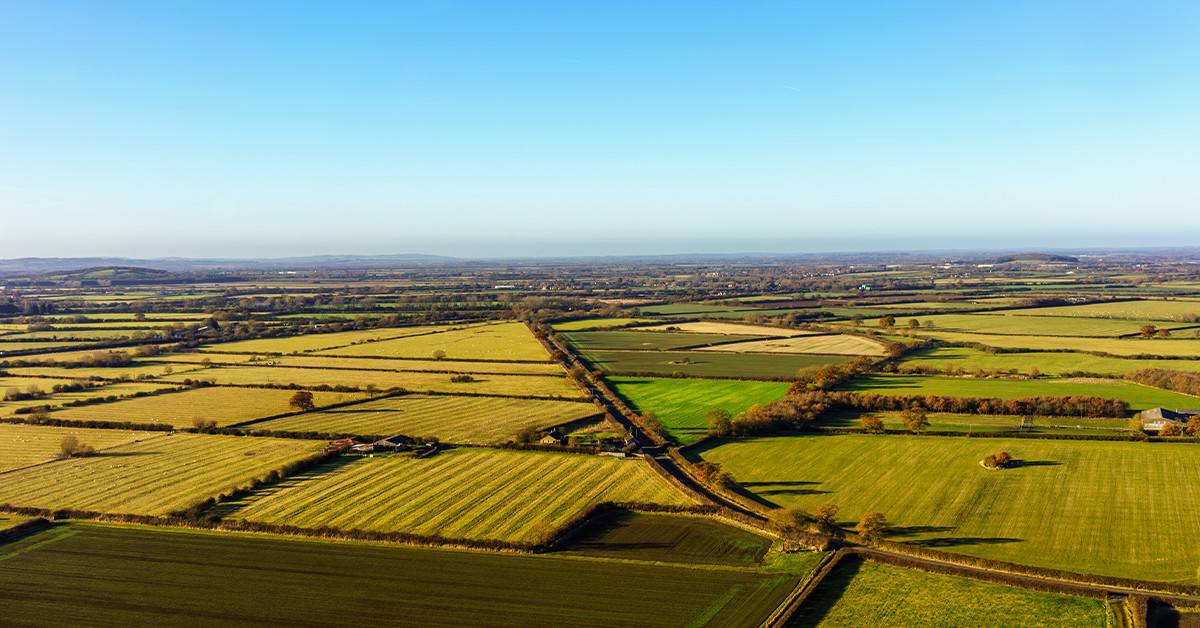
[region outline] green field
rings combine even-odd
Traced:
[[[635,350],[669,350],[718,343],[729,342],[736,338],[726,334],[711,333],[661,332],[625,330],[613,330],[611,331],[573,332],[561,334],[571,345],[584,352],[600,349]],[[746,339],[753,339],[757,336],[745,336]]]
[[[1027,590],[960,577],[922,572],[850,558],[842,561],[819,585],[789,623],[794,626],[937,626],[949,628],[968,626],[1049,626],[1073,627],[1090,626],[1101,628],[1106,626],[1105,604],[1100,600]]]
[[[588,319],[572,320],[552,324],[551,326],[554,330],[562,332],[610,328],[642,323],[649,323],[654,322],[654,319],[635,318],[592,318]]]
[[[229,534],[211,534],[169,529],[72,524],[45,531],[0,547],[0,601],[8,625],[194,626],[199,625],[363,626],[366,611],[375,625],[432,626],[682,626],[686,625],[757,626],[794,588],[801,575],[750,569],[714,569],[530,555],[510,555]]]
[[[646,351],[591,350],[583,352],[583,356],[596,367],[617,375],[650,375],[671,376],[677,373],[690,377],[737,377],[751,379],[793,379],[798,371],[803,368],[847,362],[853,358],[846,356],[807,354],[771,354],[701,351]]]
[[[934,395],[1012,399],[1041,396],[1053,397],[1070,396],[1088,396],[1126,400],[1133,412],[1161,406],[1172,409],[1200,407],[1200,398],[1120,380],[1095,380],[1083,378],[1048,379],[998,379],[910,375],[866,375],[854,379],[843,386],[843,390],[891,395]]]
[[[713,408],[722,408],[736,416],[754,404],[768,402],[784,396],[790,384],[781,382],[767,382],[736,380],[713,380],[614,376],[606,378],[614,390],[639,413],[655,413],[671,435],[682,444],[694,443],[703,437],[707,430],[706,414]]]
[[[501,443],[513,440],[518,431],[527,427],[542,429],[600,413],[592,403],[487,397],[437,396],[414,394],[381,399],[253,424],[254,429],[293,431],[312,431],[368,435],[390,435],[437,436],[444,442],[476,444]]]
[[[1200,496],[1187,479],[1200,476],[1200,458],[1195,444],[950,437],[849,435],[757,438],[730,442],[699,453],[705,459],[720,463],[748,491],[770,504],[811,510],[827,502],[841,506],[840,523],[849,527],[867,511],[883,512],[895,527],[888,538],[943,550],[1067,570],[1144,579],[1195,583],[1200,546],[1191,541],[1200,531]],[[983,457],[1003,449],[1019,461],[1016,468],[990,472],[978,463]]]
[[[689,499],[652,471],[644,461],[575,454],[471,448],[449,450],[425,460],[396,455],[367,458],[344,458],[296,476],[219,508],[225,517],[299,526],[416,533],[458,538],[536,541],[595,502],[606,501],[687,504]]]
[[[215,421],[218,426],[226,426],[231,424],[296,411],[289,406],[289,401],[296,391],[279,389],[215,387],[198,388],[113,402],[73,407],[53,412],[51,418],[79,421],[114,421],[144,424],[165,424],[180,428],[192,427],[198,419]],[[317,408],[362,399],[363,393],[342,393],[317,391],[312,393]]]
[[[727,352],[749,352],[795,354],[825,354],[855,356],[867,356],[880,357],[885,355],[884,346],[880,343],[863,337],[846,334],[802,336],[792,338],[738,342],[700,349],[704,351]]]
[[[1172,321],[1186,320],[1191,317],[1200,316],[1200,301],[1152,300],[1139,300],[1108,303],[1097,303],[1081,305],[1024,309],[1007,311],[1009,315],[1088,317],[1143,320]]]
[[[136,442],[111,448],[94,456],[47,463],[0,474],[0,503],[47,509],[69,508],[123,514],[163,515],[248,483],[286,464],[316,453],[321,443],[301,440],[184,434],[164,434],[146,437]]]
[[[189,379],[224,385],[273,385],[311,387],[323,385],[365,388],[372,385],[380,389],[397,387],[412,391],[431,392],[580,398],[584,394],[564,376],[478,375],[474,382],[462,383],[451,382],[451,375],[446,373],[398,372],[371,370],[325,369],[254,366],[226,366],[167,376],[162,380],[180,382]]]
[[[384,339],[397,338],[409,335],[426,333],[452,328],[448,326],[428,326],[422,327],[385,328],[330,333],[310,334],[278,338],[272,338],[238,341],[209,345],[205,349],[220,352],[260,353],[279,353],[283,354],[315,351],[377,341]]]
[[[927,415],[930,424],[925,430],[933,433],[944,432],[992,433],[1010,431],[1017,431],[1039,434],[1071,434],[1119,436],[1128,433],[1127,421],[1123,419],[1064,417],[1027,417],[1003,415],[940,413],[934,412]],[[859,413],[846,411],[830,413],[826,416],[822,416],[817,425],[832,428],[862,429]],[[869,414],[879,417],[884,423],[885,428],[891,430],[906,430],[900,412],[874,412]]]
[[[660,305],[642,306],[638,308],[642,314],[663,315],[700,314],[726,313],[749,309],[745,306],[735,306],[715,305],[696,303],[674,303]]]
[[[318,351],[317,354],[359,357],[386,357],[429,358],[442,351],[446,359],[513,361],[550,361],[547,352],[523,323],[509,322],[474,326],[432,334],[422,334],[409,337]]]
[[[618,559],[742,566],[761,564],[772,542],[763,536],[705,517],[656,514],[620,511],[601,516],[591,522],[567,548],[565,553]],[[815,564],[818,554],[805,555]]]
[[[1084,337],[1088,336],[1113,337],[1138,333],[1143,325],[1156,323],[1148,320],[1126,320],[1076,317],[1028,316],[1011,316],[1004,312],[978,314],[948,314],[917,317],[923,328],[941,331],[951,331],[1007,335],[1027,335]],[[878,328],[878,320],[864,321],[865,326]],[[1169,328],[1181,326],[1166,324],[1160,321],[1156,326]],[[896,324],[901,327],[907,321],[901,320]]]
[[[53,460],[60,454],[60,444],[66,436],[75,436],[79,442],[101,450],[155,436],[155,433],[120,430],[66,428],[17,424],[0,424],[0,473]]]
[[[1148,368],[1159,368],[1183,371],[1200,371],[1200,360],[1137,360],[1068,352],[991,353],[968,347],[940,347],[907,353],[901,363],[901,368],[908,366],[950,371],[998,370],[1029,373],[1033,368],[1046,375],[1055,375],[1078,372],[1104,374],[1118,376]]]
[[[138,393],[158,391],[173,386],[169,384],[142,382],[118,382],[86,388],[80,391],[52,393],[47,397],[18,401],[0,401],[0,416],[12,415],[18,408],[48,406],[52,408],[66,403],[101,398],[130,396]],[[25,392],[30,386],[37,386],[40,391],[49,392],[55,384],[69,384],[72,380],[60,379],[13,377],[15,378],[0,378],[0,394],[14,388]],[[8,386],[18,382],[22,383],[18,386]]]
[[[1120,356],[1200,357],[1200,339],[1196,339],[1193,331],[1182,331],[1167,339],[1113,338],[1090,338],[969,333],[922,329],[918,335],[956,343],[970,343],[1002,348],[1058,351],[1058,350],[1105,353]]]

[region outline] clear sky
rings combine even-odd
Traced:
[[[1025,2],[523,1],[293,2],[0,0],[0,256],[256,256],[414,252],[476,256],[1110,245],[1196,245],[1200,239],[1200,2]]]

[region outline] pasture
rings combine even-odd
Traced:
[[[707,432],[706,413],[715,408],[721,408],[736,416],[754,404],[764,403],[784,397],[790,384],[785,382],[770,382],[735,380],[713,380],[639,377],[608,377],[607,380],[617,394],[623,398],[639,413],[654,413],[672,437],[682,444],[689,444],[700,440]]]
[[[584,394],[564,376],[504,375],[478,375],[473,382],[450,382],[451,375],[446,373],[398,372],[366,370],[301,368],[254,366],[225,366],[211,368],[196,372],[176,374],[161,378],[166,381],[201,380],[220,385],[270,385],[312,387],[323,385],[365,388],[373,386],[379,389],[400,388],[416,392],[429,392],[579,398]]]
[[[545,362],[516,362],[443,360],[406,358],[398,359],[360,357],[339,357],[308,355],[300,356],[283,356],[272,359],[280,365],[322,368],[375,369],[384,370],[495,374],[532,374],[560,376],[564,374],[562,367],[557,363]]]
[[[725,352],[589,350],[582,355],[594,366],[614,375],[646,375],[671,376],[678,373],[688,377],[703,377],[792,380],[801,368],[848,362],[852,357],[817,354],[770,354]]]
[[[1058,351],[1071,351],[1105,353],[1118,356],[1200,357],[1200,342],[1191,331],[1179,331],[1172,338],[1160,339],[1125,338],[1088,338],[1053,336],[1007,335],[967,333],[922,329],[916,333],[921,336],[943,340],[948,342],[978,344],[1000,348]]]
[[[901,568],[853,558],[843,561],[823,580],[793,618],[792,626],[1049,626],[1103,628],[1107,625],[1105,604],[1100,600],[1027,590],[960,577]]]
[[[437,396],[414,394],[379,399],[337,408],[281,418],[254,424],[252,428],[287,431],[309,431],[384,436],[398,434],[418,436],[437,436],[444,442],[475,444],[501,443],[513,440],[519,430],[529,427],[542,429],[598,414],[599,410],[590,403],[489,397]]]
[[[199,364],[171,364],[140,360],[122,366],[108,367],[73,366],[69,367],[50,366],[15,367],[4,369],[8,372],[23,375],[75,379],[97,378],[102,379],[131,380],[155,378],[163,375],[191,370],[199,368]]]
[[[60,455],[60,445],[66,436],[75,436],[80,443],[88,445],[99,451],[154,436],[154,433],[123,430],[67,428],[18,424],[0,424],[0,473],[53,460]]]
[[[688,505],[688,499],[641,461],[573,454],[470,448],[460,448],[422,459],[399,455],[339,459],[219,507],[223,517],[297,526],[412,533],[457,538],[536,541],[593,504],[604,500]]]
[[[1200,371],[1200,360],[1127,359],[1070,352],[1041,352],[991,353],[968,347],[939,347],[920,350],[905,355],[901,363],[901,368],[908,366],[948,371],[997,370],[1007,372],[1031,373],[1034,368],[1043,375],[1057,375],[1080,372],[1118,376],[1148,368],[1158,368],[1182,371]]]
[[[626,318],[594,318],[564,321],[552,324],[551,327],[555,330],[560,332],[594,330],[625,326],[643,323],[648,323],[655,322],[654,319],[636,318]]]
[[[1191,541],[1200,531],[1200,496],[1186,479],[1200,476],[1200,461],[1195,444],[916,436],[849,435],[752,438],[704,449],[701,457],[721,464],[748,491],[767,503],[810,510],[829,502],[841,506],[840,523],[850,528],[865,511],[882,511],[894,525],[889,539],[994,559],[1090,573],[1155,580],[1195,583],[1200,547]],[[978,463],[984,456],[1003,449],[1019,461],[1015,468],[989,472]],[[1152,533],[1166,528],[1171,534]]]
[[[734,340],[728,334],[638,331],[632,330],[614,330],[610,331],[577,332],[565,333],[561,334],[571,345],[584,352],[599,349],[636,350],[669,350],[700,346],[716,343],[725,343]],[[756,336],[746,336],[749,340]]]
[[[320,355],[331,355],[357,357],[429,358],[440,352],[448,359],[511,361],[549,361],[549,356],[544,348],[522,322],[508,322],[473,326],[435,333],[423,334],[314,352]]]
[[[1018,316],[1054,316],[1100,318],[1185,322],[1200,316],[1200,301],[1176,300],[1135,300],[1126,301],[1065,306],[1011,310],[1008,314]]]
[[[128,397],[139,393],[160,391],[172,386],[167,384],[144,382],[117,382],[94,386],[78,391],[52,393],[45,397],[18,401],[0,401],[0,416],[12,415],[18,408],[33,408],[44,406],[52,408],[60,406],[66,403],[111,397]],[[73,380],[59,379],[14,377],[0,379],[0,392],[5,393],[10,389],[8,383],[28,382],[16,388],[26,392],[32,385],[45,392],[49,392],[55,384],[69,384]]]
[[[122,421],[143,424],[164,424],[179,428],[192,427],[197,420],[211,420],[221,427],[246,421],[296,411],[289,406],[289,401],[296,391],[280,389],[242,388],[211,386],[118,401],[66,408],[52,413],[51,418],[79,421]],[[320,407],[362,399],[364,394],[315,391],[313,395],[315,404]]]
[[[238,487],[285,465],[316,453],[321,444],[311,441],[176,433],[151,435],[132,443],[113,447],[97,455],[47,463],[0,474],[0,502],[17,506],[50,509],[66,508],[123,514],[164,515]]]
[[[1119,436],[1128,433],[1127,421],[1123,419],[1064,417],[1027,417],[1008,415],[993,415],[942,413],[927,414],[929,424],[925,431],[932,433],[945,432],[962,432],[979,434],[1012,431],[1039,434],[1063,434]],[[821,418],[816,425],[823,427],[857,429],[862,429],[860,414],[852,412],[837,412]],[[868,413],[881,419],[888,430],[906,431],[900,412],[873,412]]]
[[[936,376],[872,374],[855,378],[842,386],[842,390],[890,395],[933,395],[1011,399],[1041,396],[1053,397],[1072,396],[1089,396],[1126,401],[1133,412],[1156,407],[1164,407],[1173,409],[1190,408],[1200,405],[1200,398],[1120,380],[1097,380],[1082,378],[1044,379],[995,379]]]
[[[714,625],[754,628],[796,587],[800,574],[748,569],[703,569],[647,563],[625,563],[542,555],[514,555],[296,539],[257,535],[204,533],[173,529],[76,523],[58,526],[0,547],[0,600],[7,624],[44,625],[49,621],[69,625],[312,625],[362,627],[364,608],[380,614],[371,622],[442,627],[473,625],[507,626],[564,625],[596,627]]]
[[[571,554],[621,559],[740,566],[750,566],[760,564],[771,545],[771,539],[706,517],[617,511],[600,516],[588,523],[577,538],[571,541],[565,552]],[[815,563],[819,553],[801,555]]]
[[[676,331],[694,333],[753,336],[773,336],[790,337],[814,334],[818,332],[769,326],[711,321],[694,321],[690,322],[663,324],[640,328],[647,331]]]
[[[268,354],[275,353],[284,354],[313,352],[321,350],[360,344],[445,329],[450,327],[405,327],[401,328],[383,328],[342,332],[307,334],[287,337],[246,340],[207,345],[204,349],[219,352],[252,353]]]
[[[947,314],[917,317],[923,329],[933,329],[942,331],[978,333],[982,334],[1113,338],[1125,335],[1138,334],[1143,325],[1156,324],[1152,321],[1073,317],[1031,316],[1010,316],[1004,311],[991,313],[969,314]],[[878,320],[863,322],[868,327],[878,327]],[[1170,328],[1181,326],[1165,324],[1160,321],[1157,326]],[[897,327],[905,326],[906,320],[897,320]]]
[[[846,334],[834,335],[817,335],[780,339],[739,342],[701,348],[702,351],[777,353],[790,354],[821,354],[880,357],[886,355],[883,344],[863,337]]]

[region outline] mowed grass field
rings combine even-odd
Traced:
[[[721,408],[736,416],[752,405],[782,398],[786,393],[790,383],[735,380],[715,380],[613,376],[606,379],[614,391],[622,397],[638,412],[655,414],[674,438],[683,444],[694,443],[704,436],[707,430],[706,413],[715,408]]]
[[[248,483],[286,464],[316,453],[321,443],[303,440],[184,434],[164,434],[145,438],[133,443],[114,447],[94,456],[47,463],[0,474],[0,502],[17,506],[50,509],[69,508],[121,514],[164,515]]]
[[[308,334],[278,338],[268,338],[238,341],[208,345],[204,349],[218,352],[259,353],[267,354],[274,353],[284,354],[317,351],[325,349],[406,336],[444,330],[453,328],[448,326],[420,326],[416,327],[384,328],[343,332]]]
[[[1200,357],[1200,339],[1196,339],[1190,330],[1177,332],[1173,338],[1159,339],[1125,338],[1091,338],[968,333],[921,329],[917,335],[957,343],[972,343],[1001,348],[1008,348],[1057,351],[1058,350],[1107,353],[1118,356]]]
[[[851,360],[850,356],[807,354],[770,354],[725,352],[588,350],[582,354],[595,367],[617,375],[650,375],[671,376],[677,373],[690,377],[702,377],[793,380],[800,369],[834,363],[842,363]]]
[[[373,357],[430,358],[437,352],[443,352],[446,359],[513,361],[550,361],[548,353],[523,323],[509,322],[474,326],[431,334],[425,334],[315,352],[321,355],[332,355],[358,357]]]
[[[179,386],[175,384],[142,382],[118,382],[88,388],[80,391],[52,393],[47,397],[18,401],[0,401],[0,416],[13,415],[18,408],[48,406],[52,408],[71,402],[110,397],[125,397],[144,392],[152,392]],[[29,385],[34,385],[44,392],[49,392],[54,384],[69,384],[72,380],[40,378],[18,378],[0,378],[0,382],[36,382],[18,387],[22,391],[27,390]],[[9,390],[0,386],[0,392]]]
[[[599,501],[624,501],[687,505],[689,499],[654,473],[644,461],[561,453],[462,448],[421,459],[398,455],[369,458],[345,458],[293,477],[219,508],[225,517],[306,527],[328,526],[341,529],[404,532],[458,538],[534,541]]]
[[[135,380],[141,378],[154,378],[166,374],[198,369],[199,364],[167,364],[140,360],[120,367],[70,367],[48,366],[11,367],[4,370],[15,375],[36,376],[76,379],[82,378],[119,379]]]
[[[621,511],[599,517],[589,522],[577,538],[570,543],[565,552],[572,554],[622,559],[741,566],[759,565],[773,542],[766,537],[704,517],[644,513]],[[811,560],[814,565],[820,554],[800,555]]]
[[[181,382],[188,379],[231,385],[296,385],[302,387],[311,387],[325,384],[333,386],[349,386],[364,388],[372,385],[380,389],[399,387],[410,391],[578,398],[584,394],[564,376],[505,375],[493,374],[476,376],[474,382],[460,383],[450,382],[452,375],[444,373],[406,372],[252,366],[225,366],[211,368],[198,372],[182,373],[164,377],[163,380]]]
[[[1120,435],[1129,431],[1126,419],[1116,418],[1044,417],[1026,417],[1010,415],[991,415],[944,413],[927,414],[929,424],[925,431],[932,432],[951,432],[992,433],[1008,431],[1020,431],[1028,433]],[[820,418],[818,425],[825,427],[862,429],[859,413],[839,412]],[[900,412],[874,412],[868,413],[881,419],[886,429],[906,431]]]
[[[461,373],[530,374],[561,375],[564,370],[556,363],[528,362],[462,361],[454,360],[377,358],[321,356],[309,354],[273,356],[268,357],[245,354],[206,352],[164,354],[150,359],[155,361],[177,363],[175,368],[179,370],[198,367],[206,360],[214,365],[228,365],[277,366],[367,370],[449,372]]]
[[[424,626],[655,626],[670,627],[690,625],[757,626],[795,587],[801,575],[750,569],[716,569],[532,555],[468,552],[153,528],[72,524],[56,527],[0,547],[0,604],[8,625],[157,625],[310,625],[362,627],[366,612],[372,624]]]
[[[281,418],[255,424],[254,429],[293,431],[313,431],[367,435],[391,435],[436,436],[445,442],[475,444],[501,443],[511,441],[521,429],[528,427],[542,429],[598,414],[599,410],[591,403],[490,397],[438,396],[415,394],[379,399],[337,408]]]
[[[704,459],[719,463],[745,488],[770,504],[811,510],[826,502],[840,505],[840,523],[851,527],[864,512],[882,511],[895,526],[889,539],[995,559],[1089,573],[1195,584],[1200,548],[1193,540],[1200,531],[1200,494],[1193,490],[1193,479],[1200,476],[1200,459],[1194,444],[953,437],[849,435],[757,438],[732,442],[698,452]],[[983,457],[1003,449],[1019,461],[1015,468],[989,472],[978,463]]]
[[[702,351],[776,353],[824,354],[879,357],[885,355],[884,347],[881,343],[857,336],[841,334],[833,335],[804,336],[785,339],[752,341],[733,343],[698,349]]]
[[[791,626],[1017,626],[1106,627],[1106,606],[1101,600],[1026,590],[954,576],[930,573],[850,558],[842,561],[818,586],[793,618]]]
[[[1054,316],[1148,320],[1176,322],[1200,315],[1200,301],[1174,300],[1136,300],[1107,303],[1097,303],[1081,305],[1023,309],[1006,311],[1008,314],[1018,316]]]
[[[900,367],[911,366],[950,371],[959,369],[970,371],[979,369],[986,370],[1014,371],[1028,373],[1035,369],[1043,374],[1052,375],[1081,372],[1118,376],[1144,369],[1153,368],[1200,372],[1200,360],[1157,360],[1126,359],[1069,352],[1045,352],[991,353],[968,347],[939,347],[931,349],[919,350],[905,355]]]
[[[654,322],[654,319],[637,318],[621,318],[596,318],[566,321],[552,324],[551,327],[557,331],[577,331],[618,327],[641,323],[649,323]]]
[[[661,332],[624,330],[575,332],[561,334],[571,345],[584,352],[597,349],[638,350],[669,350],[718,343],[726,343],[736,339],[728,334],[710,333]],[[745,339],[754,339],[760,336],[746,336]]]
[[[890,395],[933,395],[1011,399],[1041,396],[1089,396],[1125,400],[1133,412],[1156,407],[1175,409],[1200,407],[1200,398],[1120,380],[1100,380],[1065,378],[1061,379],[995,379],[937,376],[873,374],[857,377],[841,387],[842,390]]]
[[[663,324],[640,328],[649,331],[677,331],[695,333],[734,335],[793,337],[820,333],[804,330],[783,328],[759,325],[720,322],[716,321],[693,321],[695,322],[673,323]]]
[[[113,402],[66,408],[52,413],[52,418],[78,421],[119,421],[146,424],[165,424],[179,428],[192,427],[197,419],[216,421],[217,427],[295,411],[288,403],[296,391],[280,389],[242,388],[213,386],[192,389]],[[321,407],[362,399],[364,393],[312,392],[316,406]]]
[[[990,313],[968,314],[950,314],[916,317],[924,328],[930,328],[938,330],[995,334],[1095,337],[1114,337],[1139,333],[1142,325],[1155,324],[1160,327],[1178,327],[1182,325],[1144,320],[1128,320],[1076,317],[1030,316],[1013,316],[1004,311]],[[864,322],[865,326],[878,327],[878,320]],[[899,320],[896,326],[901,326],[907,321]]]
[[[53,460],[60,454],[60,445],[66,436],[75,436],[79,442],[101,450],[157,435],[153,433],[122,430],[66,428],[17,424],[0,424],[0,473]]]

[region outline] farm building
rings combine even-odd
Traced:
[[[539,439],[538,444],[543,445],[563,445],[567,442],[565,436],[560,432],[556,430],[552,430]]]
[[[1160,431],[1168,424],[1182,425],[1195,416],[1200,415],[1200,409],[1189,409],[1171,410],[1163,408],[1154,408],[1140,412],[1139,417],[1143,429],[1147,431],[1156,432]]]

